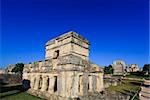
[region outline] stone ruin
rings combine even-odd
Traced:
[[[112,66],[114,70],[113,69],[113,74],[116,75],[123,75],[127,72],[126,71],[127,66],[124,61],[120,60],[117,60],[113,62]]]
[[[103,89],[103,70],[97,65],[89,61],[89,41],[85,39],[81,36],[75,32],[70,31],[66,33],[47,42],[45,46],[46,48],[45,60],[31,63],[24,66],[23,75],[23,79],[25,80],[29,80],[30,88],[28,89],[28,93],[43,98],[51,100],[79,100],[86,96],[90,94],[99,93],[104,90]]]

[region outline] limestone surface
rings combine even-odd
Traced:
[[[90,94],[98,93],[102,91],[104,87],[103,84],[103,70],[97,65],[93,63],[89,60],[89,41],[84,38],[75,32],[70,31],[66,33],[51,40],[46,43],[46,49],[45,60],[35,62],[28,64],[27,63],[24,67],[23,74],[23,79],[25,80],[29,80],[30,82],[30,87],[31,87],[28,91],[28,93],[47,99],[52,100],[78,100],[88,96]]]

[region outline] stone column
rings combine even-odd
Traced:
[[[47,87],[47,81],[48,77],[46,76],[41,77],[43,78],[42,87],[41,86],[41,91],[46,91]]]
[[[101,73],[97,74],[97,82],[96,84],[97,88],[98,93],[99,92],[103,90],[103,75],[104,74]]]
[[[35,80],[34,82],[35,79],[35,76],[32,76],[30,80],[30,85],[32,90],[34,87],[35,82],[34,84]]]
[[[28,79],[30,82],[31,78],[31,75],[28,75]]]
[[[61,96],[62,96],[62,79],[60,73],[57,77],[57,92],[58,90],[57,94]]]
[[[87,96],[88,94],[88,73],[84,73],[83,76],[82,80],[82,84],[81,87],[82,85],[82,90],[81,91],[82,95],[83,95]]]
[[[100,84],[101,82],[100,88],[100,90],[101,92],[104,88],[104,84],[103,77],[103,73],[100,73]]]
[[[74,77],[73,75],[73,79],[72,82],[73,80],[72,93],[71,94],[72,98],[77,98],[78,96],[78,91],[79,81],[79,77],[75,71]]]
[[[82,95],[83,95],[83,76],[80,75],[79,78],[79,94]]]
[[[79,82],[79,76],[75,73],[77,72],[73,72],[67,71],[66,72],[62,72],[61,75],[61,96],[64,97],[70,97],[74,98],[77,97],[78,93],[78,88],[79,84],[78,86]]]
[[[28,78],[28,74],[24,72],[22,77],[24,77],[22,78],[27,80]]]
[[[52,77],[50,74],[49,79],[49,83],[48,92],[51,94],[55,93],[54,92],[54,84],[55,80],[53,75]]]
[[[37,90],[38,90],[39,87],[40,75],[37,75],[36,78],[34,89]]]
[[[92,92],[93,92],[93,83],[92,85],[93,82],[91,74],[89,77],[89,91]]]
[[[92,84],[93,92],[97,91],[97,84],[98,86],[97,81],[99,80],[97,76],[97,74],[93,74],[92,79]]]
[[[61,72],[61,96],[64,97],[66,96],[66,73],[65,72]]]

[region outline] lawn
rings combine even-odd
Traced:
[[[140,90],[140,86],[142,82],[143,81],[131,80],[123,80],[121,84],[116,86],[111,86],[106,89],[111,92],[112,91],[114,91],[128,95],[130,95],[130,97],[131,97]],[[137,96],[136,98],[138,98]]]
[[[128,75],[125,77],[129,78],[133,78],[142,79],[150,80],[150,77],[147,75],[142,76],[141,74],[141,76],[133,75]]]
[[[0,88],[0,100],[42,100],[42,99],[31,95],[24,91],[25,92],[21,91],[21,89],[22,85],[20,84],[10,84],[12,85],[8,84],[10,85],[1,85]]]
[[[3,94],[4,97],[1,98],[1,100],[42,100],[42,99],[31,95],[25,92],[16,93],[12,94],[9,92],[11,95],[4,96]]]

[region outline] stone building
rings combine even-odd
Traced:
[[[129,68],[130,70],[130,72],[134,72],[139,71],[139,68],[137,64],[131,64]]]
[[[6,73],[5,69],[0,69],[0,74],[5,74]]]
[[[65,100],[76,99],[78,100],[89,95],[90,94],[98,93],[102,91],[103,89],[103,70],[97,65],[89,61],[89,41],[84,38],[75,32],[70,31],[66,33],[47,42],[45,46],[46,48],[45,60],[31,63],[32,64],[27,64],[24,66],[23,75],[23,79],[25,80],[29,80],[30,82],[30,87],[31,87],[28,91],[30,94],[52,100]]]
[[[10,64],[10,66],[9,64],[5,70],[6,74],[14,74],[16,73],[12,72],[13,68],[14,70],[15,64]]]
[[[126,72],[127,66],[124,61],[120,60],[115,60],[117,61],[114,61],[112,65],[113,69],[113,74],[116,75],[124,75]]]

